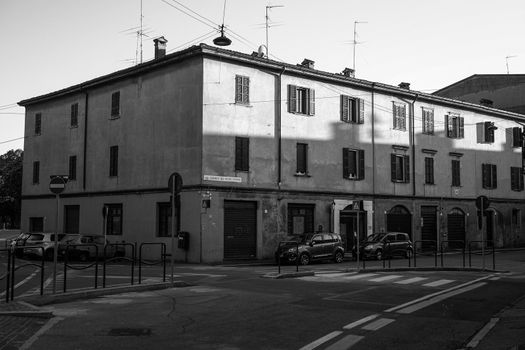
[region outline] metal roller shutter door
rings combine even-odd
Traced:
[[[224,201],[224,260],[248,259],[252,259],[256,257],[256,232],[257,210],[257,202],[243,201]]]

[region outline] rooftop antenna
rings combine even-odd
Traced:
[[[140,0],[140,63],[143,63],[143,9],[142,4],[143,6],[143,0]]]
[[[223,16],[223,20],[221,25],[220,27],[220,31],[221,35],[213,40],[213,43],[218,46],[228,46],[230,45],[232,41],[224,35],[224,24],[225,16],[226,4],[226,0],[224,0]]]
[[[265,17],[266,21],[266,52],[268,58],[269,56],[269,48],[268,37],[269,21],[268,10],[272,8],[275,8],[284,7],[284,5],[268,5],[270,6],[266,6],[266,13]]]
[[[354,21],[354,27],[353,46],[353,67],[354,73],[355,75],[355,71],[356,53],[356,46],[358,43],[356,40],[357,36],[357,32],[356,27],[357,29],[357,24],[364,24],[369,22],[361,21]]]
[[[513,58],[518,56],[512,55],[514,56],[506,56],[506,62],[507,74],[509,74],[509,61],[508,63],[509,58]]]

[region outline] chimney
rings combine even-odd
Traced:
[[[162,35],[161,37],[154,39],[155,51],[155,57],[153,58],[158,59],[164,57],[166,53],[166,45],[167,41]]]
[[[483,98],[481,100],[480,98],[479,104],[486,107],[493,107],[493,101],[489,99]]]
[[[410,83],[406,82],[402,82],[397,86],[403,89],[410,90]]]
[[[314,66],[315,62],[309,59],[305,58],[301,64],[300,65],[307,68],[312,69],[314,69]]]
[[[354,69],[349,68],[345,68],[342,73],[344,76],[353,78],[355,77],[355,73]]]

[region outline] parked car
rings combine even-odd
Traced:
[[[25,248],[23,251],[24,254],[29,256],[42,257],[43,253],[46,260],[52,260],[54,256],[55,237],[55,233],[30,233],[29,237],[25,241],[25,246],[30,246],[29,248]],[[58,241],[62,240],[67,234],[58,234]]]
[[[27,245],[26,244],[27,239],[29,238],[31,234],[23,232],[18,235],[18,236],[11,240],[11,245],[14,250],[16,257],[21,258],[24,256],[24,251],[23,246]]]
[[[364,259],[370,258],[374,258],[378,260],[382,260],[386,257],[401,256],[409,258],[413,255],[413,245],[407,233],[397,232],[387,232],[385,233],[376,233],[370,236],[364,241],[360,243],[360,257]],[[354,260],[356,257],[356,249],[354,245],[353,254]]]
[[[107,244],[106,250],[106,257],[109,258],[117,256],[122,256],[122,249],[117,249],[117,247],[113,245],[107,245],[110,242],[105,239],[103,235],[89,234],[70,234],[59,243],[59,256],[64,257],[67,250],[68,259],[83,261],[87,261],[96,257],[100,258],[104,257],[104,248]]]
[[[342,262],[344,258],[344,247],[340,235],[332,233],[310,233],[304,235],[298,242],[298,253],[297,250],[297,244],[290,243],[282,245],[275,253],[276,262],[279,258],[281,262],[295,263],[298,257],[300,265],[306,265],[315,260],[333,260],[338,263]]]

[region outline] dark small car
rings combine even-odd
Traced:
[[[284,263],[295,263],[298,256],[300,265],[306,265],[315,260],[332,260],[338,263],[343,262],[344,256],[344,250],[343,243],[340,236],[338,234],[330,233],[310,233],[304,235],[298,242],[298,249],[297,244],[291,243],[283,244],[275,253],[275,259]]]
[[[388,232],[384,233],[376,233],[370,236],[364,241],[360,243],[360,257],[364,259],[370,258],[374,258],[378,260],[382,260],[386,257],[400,256],[410,258],[413,253],[413,245],[407,233],[397,232]],[[354,246],[353,254],[354,260],[356,257],[355,248]]]

